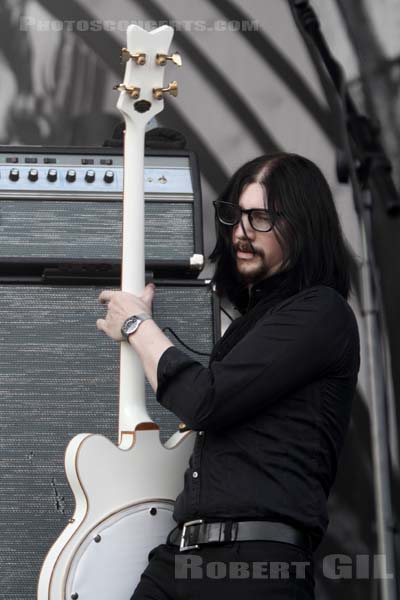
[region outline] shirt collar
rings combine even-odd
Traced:
[[[284,271],[275,273],[252,286],[250,293],[249,300],[246,312],[255,306],[259,301],[261,299],[265,297],[269,297],[277,302],[282,299],[289,296],[299,290],[294,290],[293,273],[290,271]]]

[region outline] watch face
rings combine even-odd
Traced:
[[[123,324],[121,328],[121,333],[123,337],[127,340],[128,336],[136,331],[141,323],[146,320],[153,318],[146,313],[142,313],[138,315],[133,315],[127,318]]]
[[[129,318],[123,323],[122,330],[123,335],[127,336],[132,333],[135,332],[139,325],[140,321],[137,317],[134,316]]]

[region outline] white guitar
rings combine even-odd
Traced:
[[[119,418],[119,447],[101,435],[81,434],[72,439],[67,448],[65,458],[66,474],[75,498],[75,511],[67,526],[51,548],[42,567],[38,584],[38,600],[127,600],[133,592],[146,565],[148,552],[155,546],[165,542],[167,533],[176,525],[172,518],[173,502],[183,486],[183,476],[194,444],[194,434],[176,432],[163,446],[159,437],[159,429],[146,412],[144,376],[140,361],[129,344],[122,342],[120,359]],[[132,24],[127,30],[127,48],[122,50],[122,58],[126,64],[124,83],[116,87],[121,91],[117,106],[124,117],[126,125],[124,162],[123,243],[122,290],[137,294],[143,290],[145,283],[144,231],[144,139],[146,123],[163,109],[163,93],[178,94],[176,81],[163,88],[164,71],[168,60],[180,65],[179,54],[168,55],[174,30],[167,25],[148,32]]]

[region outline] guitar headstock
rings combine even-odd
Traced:
[[[168,54],[174,31],[172,27],[165,25],[149,32],[135,25],[130,25],[127,30],[127,47],[121,50],[121,59],[126,65],[125,74],[123,83],[114,87],[121,92],[118,102],[117,107],[124,116],[126,123],[130,121],[144,126],[157,114],[162,111],[164,104],[163,98],[165,93],[169,93],[173,96],[177,96],[177,82],[174,81],[164,88],[164,76],[166,64],[170,61],[181,67],[181,59],[178,53],[170,55]]]

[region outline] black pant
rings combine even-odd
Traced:
[[[313,556],[298,547],[287,543],[263,541],[247,541],[224,544],[205,545],[198,549],[180,553],[177,546],[163,544],[153,549],[149,555],[149,562],[130,600],[223,600],[227,597],[231,600],[242,600],[247,597],[253,600],[314,600]]]

